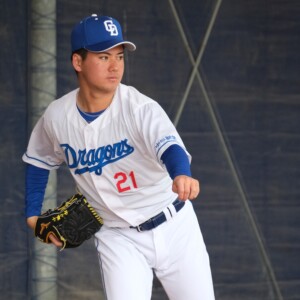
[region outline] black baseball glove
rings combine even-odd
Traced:
[[[88,202],[84,196],[80,194],[75,194],[70,198],[58,207],[52,210],[49,210],[45,213],[39,216],[35,227],[35,236],[44,243],[51,243],[49,237],[51,233],[64,244],[61,249],[68,248],[72,248],[80,246],[84,241],[89,239],[100,229],[103,224],[103,220],[102,219]]]

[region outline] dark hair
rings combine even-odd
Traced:
[[[81,56],[82,60],[86,60],[85,59],[87,56],[88,50],[84,49],[85,48],[80,48],[80,49],[73,51],[71,55],[71,62],[72,60],[73,54],[77,54]]]
[[[76,54],[80,55],[83,61],[84,60],[85,60],[87,56],[88,51],[86,49],[82,48],[80,49],[79,49],[75,51],[72,52],[71,57],[71,63],[72,61],[73,55]],[[75,70],[74,70],[76,74],[77,76],[78,74],[79,73]]]

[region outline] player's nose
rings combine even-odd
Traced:
[[[117,59],[112,59],[110,60],[109,69],[111,71],[117,71],[118,69],[118,63]]]

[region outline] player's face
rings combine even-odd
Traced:
[[[124,70],[124,50],[122,45],[116,47],[101,53],[96,53],[88,52],[87,56],[85,60],[81,60],[80,64],[79,75],[80,85],[83,85],[93,91],[96,91],[104,93],[114,93],[123,76]]]

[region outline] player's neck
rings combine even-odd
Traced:
[[[114,94],[115,93],[105,93],[99,94],[101,93],[94,94],[96,93],[85,93],[80,89],[77,94],[77,104],[81,110],[85,112],[89,112],[93,113],[94,112],[98,112],[104,110],[111,104]]]

